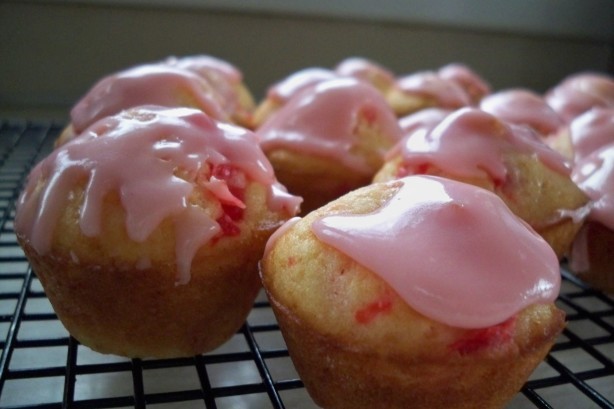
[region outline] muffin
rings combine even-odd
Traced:
[[[272,165],[279,180],[290,192],[303,198],[302,211],[306,213],[353,189],[370,183],[375,172],[382,166],[385,152],[401,139],[401,133],[397,119],[381,94],[372,86],[362,81],[350,78],[341,78],[322,82],[297,94],[256,131],[261,140],[261,146]]]
[[[359,79],[368,82],[385,95],[389,92],[395,81],[395,75],[387,68],[369,59],[361,57],[349,57],[339,62],[335,67],[334,70],[338,75]]]
[[[570,212],[583,207],[589,199],[570,179],[571,165],[562,156],[545,145],[536,134],[526,127],[515,126],[507,123],[490,114],[475,108],[463,108],[449,115],[429,132],[411,134],[389,152],[385,163],[373,180],[379,182],[416,174],[428,174],[442,176],[470,183],[492,191],[502,198],[512,211],[528,223],[549,242],[561,259],[568,250],[572,240],[582,223],[581,219],[569,216]]]
[[[528,89],[515,88],[501,91],[489,95],[483,98],[479,105],[479,108],[503,120],[513,124],[529,126],[541,136],[545,138],[551,135],[556,135],[564,126],[564,122],[560,116],[548,105],[542,96]]]
[[[614,77],[604,73],[592,72],[580,72],[569,76],[546,92],[545,97],[548,104],[568,123],[578,116],[590,109],[597,107],[614,107]]]
[[[15,221],[16,235],[60,320],[75,338],[96,351],[134,357],[167,357],[190,356],[216,348],[235,333],[244,321],[260,288],[257,266],[269,235],[282,223],[297,213],[300,199],[289,195],[277,181],[253,134],[245,129],[217,122],[198,110],[186,108],[137,107],[98,121],[78,137],[58,148],[33,169],[17,205]]]
[[[318,67],[309,67],[298,70],[272,85],[268,88],[264,99],[260,102],[255,110],[252,128],[257,129],[273,114],[297,94],[308,88],[312,87],[323,81],[340,78],[353,78],[369,83],[385,96],[395,81],[394,75],[390,70],[375,62],[366,58],[358,57],[349,57],[339,62],[333,69]]]
[[[55,145],[59,146],[82,132],[96,121],[126,109],[143,105],[155,105],[169,107],[185,107],[198,108],[216,120],[229,121],[229,117],[222,108],[220,99],[210,83],[198,75],[190,71],[165,64],[154,63],[135,66],[106,76],[98,81],[74,106],[70,112],[70,123],[62,133]]]
[[[557,257],[547,243],[509,210],[497,196],[486,190],[464,183],[432,176],[411,176],[394,181],[374,184],[351,192],[302,218],[288,222],[269,240],[261,266],[262,280],[296,368],[307,390],[317,404],[326,409],[358,408],[500,408],[518,392],[531,372],[545,356],[564,326],[564,313],[553,304],[561,282]]]
[[[304,90],[314,86],[323,81],[341,77],[330,69],[318,67],[308,67],[295,72],[285,78],[270,86],[267,90],[265,97],[257,106],[254,112],[252,126],[253,129],[257,129],[271,116],[289,101],[294,96]]]
[[[440,68],[437,72],[441,78],[455,82],[465,90],[471,101],[472,105],[476,105],[487,95],[491,93],[491,88],[487,81],[465,64],[459,63],[450,63]]]
[[[174,57],[170,57],[164,62],[168,65],[193,72],[203,78],[212,88],[222,109],[229,118],[231,122],[246,127],[252,126],[252,117],[255,106],[254,98],[243,79],[243,73],[234,65],[224,60],[208,55],[190,55],[192,56]]]
[[[570,256],[570,268],[581,278],[595,287],[608,293],[614,293],[614,263],[612,263],[612,254],[614,250],[614,142],[598,149],[576,162],[571,177],[590,198],[591,202],[587,209],[588,214],[586,222],[575,239]]]
[[[390,91],[387,95],[387,101],[392,108],[399,117],[405,116],[425,108],[435,107],[447,109],[456,109],[471,105],[472,103],[471,99],[463,87],[456,82],[448,79],[444,79],[434,71],[422,71],[399,77]]]
[[[614,142],[614,107],[612,108],[593,108],[585,112],[574,119],[555,137],[548,140],[548,144],[554,149],[576,162],[589,155],[593,152],[606,145]]]

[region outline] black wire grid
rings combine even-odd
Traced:
[[[13,227],[15,201],[32,166],[48,154],[63,125],[49,122],[0,121],[0,409],[17,408],[57,409],[62,408],[285,408],[317,408],[306,392],[291,362],[278,326],[266,297],[260,294],[244,326],[225,344],[213,352],[191,358],[157,360],[153,359],[130,359],[96,353],[81,345],[66,332],[54,313],[35,274],[17,243]],[[567,314],[568,325],[548,356],[538,367],[508,408],[614,408],[614,299],[590,288],[563,269],[562,291],[557,303]]]

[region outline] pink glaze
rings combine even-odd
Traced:
[[[219,120],[227,120],[227,116],[223,111],[216,95],[209,84],[197,75],[189,71],[161,64],[149,64],[134,67],[105,77],[93,86],[90,90],[71,110],[71,122],[77,134],[99,119],[116,114],[122,110],[142,105],[156,105],[170,107],[188,106],[201,109],[213,118]]]
[[[577,73],[566,78],[560,83],[547,92],[545,98],[548,104],[562,117],[564,121],[569,122],[589,109],[597,107],[614,107],[614,78],[605,74],[589,72]]]
[[[348,167],[364,174],[369,174],[373,172],[364,159],[350,151],[358,142],[354,129],[360,116],[375,123],[381,135],[390,141],[389,146],[382,146],[376,153],[383,157],[386,150],[401,138],[401,132],[394,114],[382,95],[372,86],[362,81],[350,78],[341,78],[322,82],[312,88],[306,89],[294,97],[258,129],[257,133],[262,140],[261,145],[265,152],[280,148],[286,148],[300,152],[336,159]]]
[[[554,133],[560,130],[564,123],[560,117],[546,102],[541,96],[534,92],[523,89],[510,89],[486,96],[480,103],[480,109],[481,109],[505,121],[516,124],[529,126],[541,135],[546,136]]]
[[[572,121],[569,127],[569,132],[574,154],[574,160],[578,161],[603,146],[614,142],[614,107],[612,108],[595,108],[585,112]]]
[[[190,71],[196,74],[206,81],[219,96],[219,101],[224,111],[230,116],[238,109],[240,109],[240,98],[237,87],[241,85],[243,78],[242,72],[231,64],[223,60],[207,55],[196,55],[178,58],[174,57],[170,57],[164,62],[170,66]]]
[[[453,63],[444,66],[439,69],[437,73],[441,78],[455,82],[465,90],[474,104],[479,102],[484,96],[488,95],[491,91],[490,85],[481,77],[467,66],[457,63]]]
[[[397,86],[400,91],[406,94],[431,99],[441,108],[454,109],[471,105],[471,101],[468,95],[463,88],[453,81],[444,79],[436,73],[431,71],[422,71],[401,78],[397,80]]]
[[[403,134],[403,138],[392,148],[386,153],[385,158],[386,160],[391,159],[401,153],[408,138],[415,137],[423,137],[425,136],[413,136],[413,134],[425,134],[429,132],[446,118],[453,111],[451,110],[439,108],[425,108],[410,114],[399,119],[398,123],[402,130]]]
[[[407,304],[430,319],[458,328],[484,328],[503,323],[527,306],[538,303],[552,303],[557,297],[560,287],[560,274],[557,256],[546,242],[508,209],[501,199],[489,191],[470,185],[442,178],[427,176],[411,176],[389,184],[402,184],[395,195],[379,209],[370,214],[358,215],[343,214],[327,216],[314,222],[311,227],[318,239],[344,253],[385,280]]]
[[[320,82],[341,77],[333,71],[328,69],[316,67],[302,69],[292,74],[283,80],[270,87],[267,93],[267,98],[277,102],[286,102],[301,91],[316,85]]]
[[[576,162],[572,174],[572,179],[591,200],[590,212],[587,219],[598,222],[611,229],[614,230],[614,142],[602,147]]]
[[[414,173],[426,164],[432,164],[449,174],[464,177],[489,177],[496,183],[504,183],[508,172],[503,156],[508,152],[516,152],[536,156],[548,167],[562,174],[570,174],[571,167],[564,157],[548,147],[528,128],[506,124],[490,114],[474,108],[463,108],[449,115],[438,125],[429,132],[416,132],[406,139],[401,151],[403,166],[408,175]]]
[[[207,55],[192,55],[194,56],[174,57],[169,57],[165,62],[166,64],[191,71],[198,74],[206,79],[215,81],[217,79],[222,79],[226,82],[236,84],[240,83],[244,78],[240,70],[230,63],[215,57]]]
[[[379,64],[364,58],[356,57],[353,57],[342,60],[335,68],[335,72],[342,76],[347,76],[363,80],[373,84],[374,79],[378,78],[391,85],[395,81],[395,77],[393,73]]]
[[[44,254],[50,250],[54,229],[74,188],[86,180],[85,198],[80,211],[80,228],[84,235],[90,237],[98,236],[102,230],[102,206],[104,197],[111,192],[118,192],[126,215],[125,225],[128,236],[136,242],[144,242],[163,220],[172,218],[176,236],[177,283],[182,284],[189,282],[191,262],[197,250],[220,232],[220,226],[200,208],[189,204],[188,199],[195,187],[206,189],[224,204],[229,202],[227,189],[220,189],[219,185],[225,183],[210,176],[210,168],[227,164],[238,168],[250,179],[266,187],[270,198],[269,205],[275,212],[283,209],[291,215],[297,214],[300,199],[287,194],[276,180],[271,166],[259,147],[254,134],[241,128],[216,122],[198,110],[185,108],[139,107],[98,121],[77,138],[56,150],[34,168],[18,204],[15,225],[17,234],[26,238],[37,252]],[[46,181],[40,193],[34,194],[36,184]],[[233,198],[232,203],[244,207],[241,198]],[[178,168],[186,179],[176,176]]]
[[[429,131],[438,124],[453,111],[448,109],[436,108],[426,108],[400,118],[398,122],[405,135],[407,135],[419,130]]]

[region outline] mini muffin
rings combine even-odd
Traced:
[[[598,149],[576,162],[571,176],[578,185],[591,199],[591,204],[587,208],[588,214],[586,222],[574,241],[570,257],[570,268],[584,280],[600,290],[610,293],[614,293],[614,264],[611,259],[614,251],[614,142]]]
[[[212,88],[217,95],[217,99],[220,104],[222,109],[233,123],[246,127],[251,126],[253,112],[255,108],[255,103],[252,94],[244,82],[243,78],[243,74],[237,67],[226,61],[209,55],[192,55],[194,56],[174,57],[168,58],[165,63],[175,67],[190,71],[202,77]]]
[[[339,62],[333,69],[318,67],[312,67],[304,68],[293,73],[268,88],[265,98],[258,104],[254,114],[252,128],[257,129],[273,114],[297,94],[308,88],[315,87],[319,82],[340,78],[354,78],[369,83],[385,96],[395,81],[394,75],[386,68],[368,59],[359,57],[349,57]]]
[[[548,141],[549,145],[567,157],[577,162],[607,144],[614,143],[614,107],[610,108],[593,108],[585,112],[574,119],[554,138]]]
[[[62,133],[55,145],[59,146],[81,133],[88,127],[98,120],[126,109],[143,105],[155,105],[167,107],[190,107],[200,109],[211,117],[217,120],[229,121],[229,117],[222,108],[220,99],[210,83],[198,75],[190,71],[165,64],[154,63],[140,65],[108,75],[101,79],[80,99],[70,111],[70,123]]]
[[[568,216],[570,212],[583,207],[589,199],[570,179],[571,165],[565,158],[545,145],[536,134],[528,128],[509,124],[486,112],[473,108],[463,108],[449,115],[429,132],[411,134],[389,152],[386,162],[373,181],[386,181],[409,175],[420,174],[438,175],[474,184],[492,191],[501,197],[511,210],[529,224],[549,242],[561,259],[568,249],[583,220]]]
[[[480,109],[510,123],[528,126],[530,127],[541,136],[545,138],[551,135],[556,135],[564,126],[564,122],[560,116],[550,107],[542,96],[528,89],[523,89],[518,88],[504,90],[484,97],[479,105]]]
[[[553,304],[560,287],[559,263],[556,256],[546,242],[508,209],[497,196],[486,190],[464,183],[432,176],[411,176],[396,181],[374,184],[351,192],[302,218],[287,223],[269,240],[261,266],[262,280],[295,366],[309,393],[317,404],[326,409],[465,408],[501,408],[519,391],[529,375],[545,356],[564,326],[564,313]]]
[[[366,58],[358,57],[350,57],[341,61],[335,66],[334,71],[338,74],[342,76],[352,77],[358,79],[368,82],[385,95],[389,92],[395,81],[395,76],[390,70],[375,62]]]
[[[316,67],[308,67],[295,72],[283,79],[268,88],[265,98],[258,104],[254,112],[251,128],[257,129],[273,114],[283,106],[293,97],[297,94],[306,89],[314,86],[323,81],[341,77],[332,70],[326,68]]]
[[[343,78],[322,82],[296,95],[256,131],[261,140],[261,146],[271,163],[279,180],[291,193],[303,197],[302,211],[306,213],[353,189],[370,183],[376,171],[383,165],[385,152],[401,139],[401,132],[395,116],[383,97],[374,87],[362,81],[350,78]]]
[[[491,88],[487,81],[466,65],[459,63],[451,63],[440,68],[437,73],[441,78],[455,82],[463,88],[468,95],[473,105],[478,105],[481,100],[491,92]]]
[[[549,90],[545,93],[545,98],[549,105],[562,117],[564,121],[569,123],[575,118],[588,110],[597,107],[614,107],[614,77],[604,73],[590,72],[581,72],[569,76]]]
[[[297,213],[300,199],[289,195],[277,181],[253,134],[242,128],[216,122],[199,110],[184,108],[137,107],[98,121],[78,137],[58,148],[33,169],[17,206],[15,222],[16,235],[60,320],[75,338],[96,351],[134,357],[174,357],[196,355],[217,347],[234,334],[244,321],[260,288],[257,266],[269,235],[283,222]]]
[[[394,85],[386,97],[389,104],[399,117],[405,116],[425,108],[434,107],[449,109],[456,109],[471,105],[471,99],[465,90],[457,82],[443,78],[434,71],[422,71],[398,78]]]

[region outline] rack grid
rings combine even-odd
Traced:
[[[30,169],[50,151],[63,126],[53,122],[0,119],[0,409],[173,408],[264,408],[308,409],[317,407],[310,398],[292,364],[277,323],[264,293],[260,293],[244,325],[229,341],[214,351],[190,358],[172,359],[130,359],[97,353],[81,345],[68,334],[57,318],[35,274],[17,243],[13,227],[15,203]],[[508,408],[614,408],[614,298],[590,288],[562,266],[563,284],[557,303],[567,314],[568,325],[545,360],[540,364]]]

